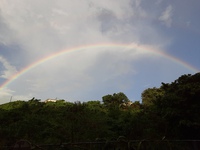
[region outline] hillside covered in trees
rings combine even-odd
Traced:
[[[21,139],[25,139],[33,143],[42,144],[54,144],[76,142],[103,141],[109,141],[122,139],[127,141],[136,140],[140,141],[149,140],[200,140],[200,73],[192,75],[183,75],[176,80],[170,83],[162,83],[159,88],[154,87],[144,90],[141,95],[142,99],[141,104],[139,101],[131,102],[125,94],[121,92],[103,96],[101,101],[76,102],[72,103],[64,100],[59,100],[55,102],[42,102],[39,100],[34,98],[28,101],[16,101],[0,105],[0,146],[11,145]],[[180,149],[183,149],[184,145],[179,145]],[[133,145],[131,149],[135,149]]]

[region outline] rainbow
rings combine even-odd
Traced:
[[[24,68],[7,80],[0,86],[0,90],[6,87],[21,76],[30,70],[52,59],[62,55],[66,54],[70,52],[86,50],[86,49],[105,48],[121,48],[126,50],[127,49],[136,49],[142,51],[147,51],[153,54],[159,55],[164,57],[176,63],[185,67],[194,72],[199,72],[199,69],[198,69],[183,61],[162,51],[160,50],[147,45],[140,45],[133,43],[128,45],[126,44],[113,44],[107,43],[109,44],[100,44],[88,45],[80,46],[62,50],[51,54],[29,65]]]

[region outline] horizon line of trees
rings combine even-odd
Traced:
[[[3,104],[0,105],[0,145],[11,145],[18,140],[22,139],[26,139],[34,143],[52,144],[72,142],[91,141],[95,141],[99,139],[111,140],[119,137],[123,137],[127,140],[141,140],[145,139],[154,140],[159,140],[163,139],[172,140],[200,140],[200,72],[193,75],[190,74],[181,76],[171,83],[162,83],[159,88],[154,87],[144,90],[141,95],[142,99],[141,104],[139,101],[131,102],[126,95],[122,92],[106,95],[102,97],[102,101],[73,102],[68,102],[64,100],[58,100],[55,102],[42,102],[38,99],[33,98],[28,101],[16,101]],[[178,146],[182,148],[184,144]]]

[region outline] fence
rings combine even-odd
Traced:
[[[1,145],[0,150],[200,150],[200,140],[147,140],[143,139],[145,140],[135,140],[125,141],[127,140],[105,141],[85,142],[70,143],[52,144],[44,144],[36,145],[38,144],[33,144],[26,140],[22,140],[18,141],[12,146],[2,146]]]

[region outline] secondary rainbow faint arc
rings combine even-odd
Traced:
[[[67,49],[62,50],[49,55],[27,66],[7,80],[0,86],[0,90],[7,86],[22,75],[24,74],[35,67],[47,61],[70,52],[74,51],[78,51],[86,49],[99,48],[115,48],[131,49],[129,48],[152,52],[154,54],[160,55],[173,61],[176,63],[181,65],[195,72],[199,72],[199,69],[198,69],[183,61],[162,51],[149,46],[143,45],[139,45],[134,43],[130,44],[113,44],[107,43],[105,44],[101,44],[87,45],[75,47]]]

